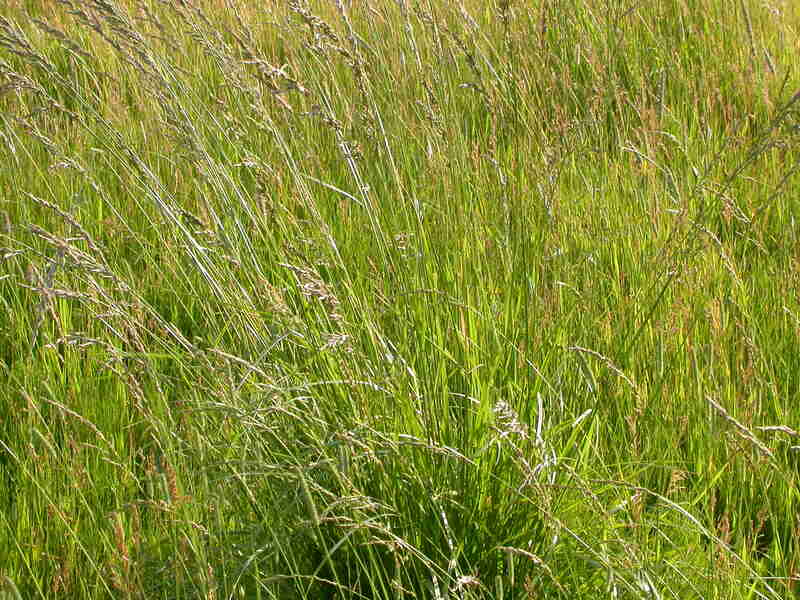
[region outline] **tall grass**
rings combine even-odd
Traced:
[[[9,0],[0,22],[0,222],[2,241],[0,303],[0,598],[781,598],[794,596],[800,571],[798,473],[800,307],[795,185],[798,160],[797,10],[789,1],[519,2],[247,2],[236,0]]]

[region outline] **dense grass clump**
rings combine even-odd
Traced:
[[[263,3],[232,0],[5,0],[0,34],[0,598],[516,598],[792,598],[799,577],[800,322],[797,172],[800,158],[799,15],[791,2],[657,0],[645,3],[480,1],[355,2],[332,0]]]

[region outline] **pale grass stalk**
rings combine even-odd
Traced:
[[[755,446],[759,451],[763,455],[770,458],[774,458],[773,452],[758,439],[754,433],[729,413],[717,402],[709,396],[705,396],[707,401],[717,412],[723,419],[734,425],[738,435]]]

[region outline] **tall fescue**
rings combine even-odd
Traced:
[[[797,9],[787,1],[659,0],[645,3],[397,0],[393,2],[331,0],[261,3],[239,0],[9,0],[0,19],[0,303],[0,598],[781,598],[794,596],[799,575],[798,420],[800,316],[796,178],[799,119]]]

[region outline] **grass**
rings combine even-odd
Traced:
[[[116,0],[9,0],[0,23],[0,265],[0,598],[786,598],[795,596],[800,571],[798,469],[800,305],[795,183],[798,166],[798,11],[791,2],[661,1],[627,5],[603,2],[287,2]]]

